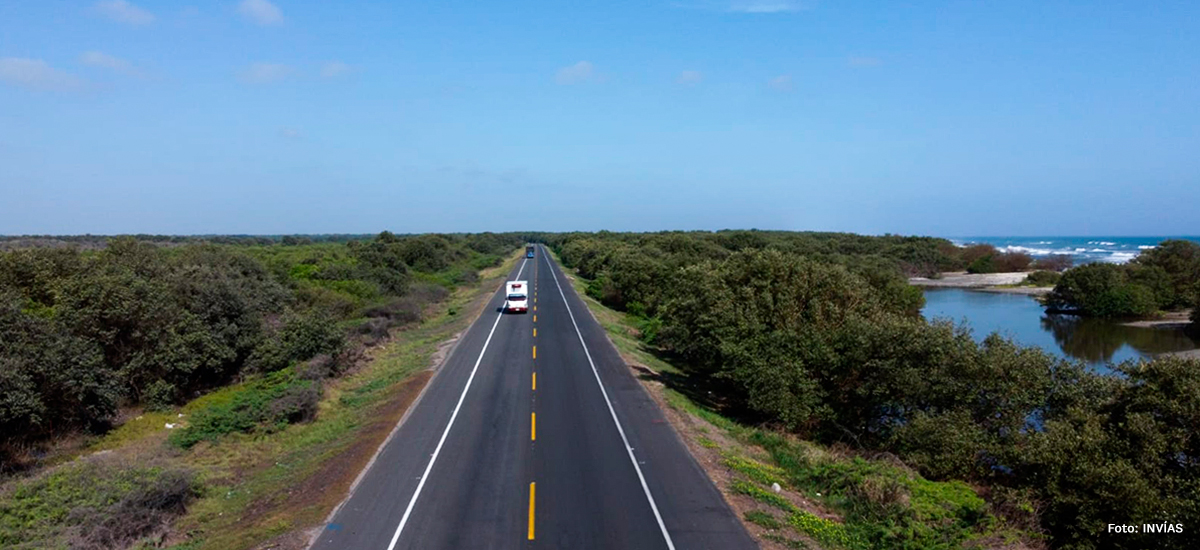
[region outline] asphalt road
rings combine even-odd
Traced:
[[[529,280],[535,292],[530,313],[521,315],[500,314],[503,289],[498,290],[480,318],[476,320],[353,491],[315,541],[313,549],[513,549],[522,548],[589,549],[745,549],[758,548],[640,384],[630,372],[556,264],[540,247],[536,258],[522,261],[509,278]]]

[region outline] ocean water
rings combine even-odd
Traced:
[[[1053,254],[1068,254],[1072,256],[1076,265],[1095,262],[1125,263],[1133,259],[1142,251],[1153,248],[1163,241],[1170,239],[1182,239],[1200,243],[1200,237],[1192,236],[1162,237],[1069,237],[1062,236],[1034,237],[1014,237],[993,236],[989,237],[953,237],[948,239],[960,246],[975,244],[991,244],[1001,251],[1018,252],[1025,252],[1036,258]]]

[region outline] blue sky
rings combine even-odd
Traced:
[[[1200,234],[1200,2],[880,2],[771,0],[599,2],[332,2],[273,0],[198,1],[0,1],[0,233],[280,233],[546,230],[771,228],[942,235],[1123,235]]]

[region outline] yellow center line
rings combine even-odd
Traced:
[[[536,304],[533,308],[533,309],[536,313],[537,310],[537,308]]]
[[[535,314],[533,317],[533,322],[536,323],[537,321],[537,317]]]
[[[533,359],[536,359],[536,345],[534,345],[533,348],[532,353]]]
[[[531,413],[531,441],[536,441],[536,413]]]
[[[536,337],[537,335],[537,329],[535,328],[533,328],[533,336]]]
[[[528,540],[534,540],[535,536],[534,526],[535,508],[535,489],[536,483],[531,481],[529,492],[529,503],[528,526]]]
[[[532,389],[536,391],[536,372],[535,372],[533,373],[532,374]]]

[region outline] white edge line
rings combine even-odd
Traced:
[[[321,526],[316,529],[305,548],[310,549],[315,545],[328,526],[336,516],[353,497],[358,487],[381,455],[421,401],[442,371],[440,367],[445,365],[459,345],[465,338],[466,330],[461,337],[457,340],[436,369],[433,375],[390,432],[386,439],[381,443],[367,464],[362,468],[349,489],[346,496],[328,515]]]
[[[435,374],[430,378],[382,443],[377,448],[369,461],[360,471],[348,490],[346,496],[326,517],[320,527],[313,530],[305,549],[311,549],[318,541],[328,526],[337,515],[354,496],[358,487],[403,425],[417,408],[434,382],[443,371],[442,367],[447,363],[457,350],[460,344],[466,339],[466,335],[473,326],[474,322],[462,332],[437,366],[433,368]],[[522,258],[523,266],[526,259]]]
[[[503,317],[503,312],[499,312],[478,357],[445,429],[433,453],[409,502],[389,545],[387,550],[394,550],[396,545],[416,503],[432,468],[437,459],[457,416],[475,376],[484,355],[500,319]],[[519,278],[528,260],[524,258],[516,277]]]
[[[545,247],[541,245],[542,255],[546,260],[553,278],[563,300],[573,325],[603,396],[615,425],[626,448],[628,455],[637,474],[642,487],[669,550],[675,550],[673,542],[666,527],[642,472],[627,438],[605,389],[597,369],[588,349],[557,277],[553,266],[545,252]]]

